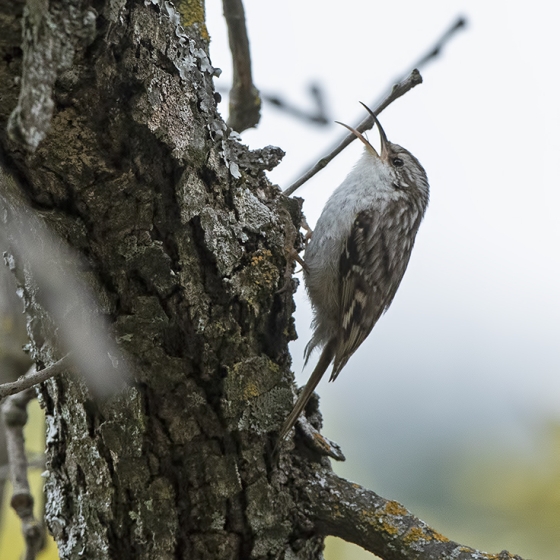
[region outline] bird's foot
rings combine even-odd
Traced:
[[[303,270],[307,272],[308,268],[304,261],[299,255],[295,249],[291,248],[286,253],[286,266],[285,271],[283,276],[284,280],[283,286],[275,293],[279,294],[288,290],[291,285],[293,263],[296,262],[301,265]]]
[[[306,445],[319,454],[323,456],[327,456],[337,461],[345,461],[345,457],[340,447],[337,443],[330,440],[324,436],[316,429],[312,425],[302,414],[297,421],[297,425],[300,429]]]
[[[304,237],[304,244],[306,248],[313,234],[313,231],[308,224],[304,216],[302,216],[301,226],[306,232],[305,236]]]

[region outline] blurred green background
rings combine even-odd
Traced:
[[[407,489],[397,497],[415,514],[452,540],[485,551],[495,553],[506,549],[527,559],[544,560],[558,560],[560,556],[560,423],[551,421],[535,427],[533,444],[528,448],[506,448],[502,441],[482,451],[479,446],[465,447],[461,452],[441,453],[427,457],[418,457],[414,471],[414,480],[407,483]],[[345,559],[364,560],[376,557],[358,547],[335,538],[327,538],[326,560],[340,560]],[[387,498],[396,496],[384,494],[382,488],[375,484],[375,473],[360,472],[360,479],[371,479],[370,487]],[[352,479],[352,466],[338,466],[335,470]]]

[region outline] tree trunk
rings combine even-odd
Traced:
[[[46,383],[41,391],[48,422],[47,522],[59,546],[61,558],[220,559],[277,557],[292,547],[297,558],[320,558],[321,540],[300,541],[288,516],[293,503],[289,493],[283,492],[271,458],[270,431],[277,430],[293,400],[287,343],[294,338],[292,289],[277,293],[284,283],[285,253],[297,240],[298,204],[284,199],[263,173],[278,163],[282,151],[272,147],[251,153],[231,137],[216,108],[203,16],[199,2],[185,3],[181,27],[177,10],[169,2],[84,2],[63,0],[25,7],[23,54],[19,49],[21,19],[12,6],[4,6],[3,18],[12,33],[2,43],[2,129],[11,131],[2,140],[7,163],[22,186],[27,201],[86,260],[84,277],[97,294],[100,312],[110,318],[115,337],[133,364],[134,380],[125,391],[101,403],[92,398],[82,382],[68,375]],[[32,289],[22,273],[34,358],[48,364],[57,356],[57,329],[48,330],[40,289]],[[13,85],[23,66],[22,91]]]

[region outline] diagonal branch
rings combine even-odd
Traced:
[[[429,62],[440,54],[443,48],[455,34],[458,31],[466,26],[466,19],[460,16],[455,23],[443,34],[432,48],[426,54],[419,58],[413,66],[413,70],[406,73],[403,76],[384,97],[380,103],[374,104],[375,108],[373,112],[377,115],[381,113],[388,105],[418,84],[423,82],[418,69],[422,68]],[[353,134],[349,134],[330,151],[288,188],[283,191],[286,196],[290,195],[308,180],[321,170],[356,138]],[[372,128],[373,124],[373,119],[369,116],[355,127],[358,131],[363,132]]]
[[[414,67],[419,68],[424,66],[434,58],[440,55],[442,50],[452,37],[460,30],[465,28],[467,24],[465,17],[459,17],[451,27],[446,31],[444,33],[432,48],[414,64]]]
[[[21,286],[32,278],[34,283],[33,293],[41,293],[40,304],[27,288],[22,292],[27,314],[32,306],[48,313],[57,326],[57,336],[62,350],[71,351],[73,364],[86,380],[91,391],[98,396],[112,394],[123,387],[123,383],[130,378],[130,367],[124,354],[112,338],[106,315],[102,315],[101,304],[93,295],[92,280],[80,265],[81,259],[76,252],[72,251],[64,240],[51,231],[48,217],[32,208],[23,194],[23,190],[16,177],[0,166],[0,205],[2,212],[0,219],[0,241],[9,249],[4,254],[4,260]],[[36,372],[39,380],[30,384],[37,384],[47,372]],[[10,393],[3,393],[0,388],[0,398]]]
[[[23,391],[47,380],[56,375],[68,370],[71,365],[67,355],[50,366],[36,372],[35,368],[31,368],[24,376],[13,382],[5,383],[0,385],[0,401],[6,397],[10,396]]]
[[[289,187],[282,192],[287,196],[290,195],[308,180],[321,170],[351,143],[356,138],[354,134],[348,133],[341,142],[324,157],[322,158],[299,179]],[[391,91],[377,107],[373,112],[377,115],[383,111],[386,107],[406,93],[411,89],[422,82],[422,78],[418,70],[415,69],[402,81],[394,85]],[[370,114],[355,128],[360,132],[371,129],[374,123]]]
[[[356,544],[386,560],[524,560],[520,557],[505,551],[495,554],[478,551],[470,547],[461,545],[450,540],[433,529],[412,514],[398,502],[384,499],[372,491],[339,477],[330,470],[324,469],[308,480],[305,488],[306,500],[310,505],[311,515],[320,534],[336,536]]]

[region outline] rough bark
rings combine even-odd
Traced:
[[[24,51],[19,50],[18,15],[4,5],[3,20],[13,22],[11,40],[3,39],[2,108],[3,145],[6,162],[22,187],[26,200],[84,259],[78,274],[98,294],[99,312],[110,318],[115,338],[132,359],[135,381],[121,394],[101,403],[91,398],[84,384],[68,375],[45,383],[41,393],[48,424],[47,520],[63,558],[243,558],[273,557],[293,548],[299,558],[319,557],[306,551],[320,549],[322,540],[300,541],[289,521],[290,495],[280,498],[271,474],[269,433],[276,428],[292,402],[287,342],[294,337],[291,290],[276,294],[284,283],[285,251],[296,243],[297,203],[292,207],[262,173],[280,160],[282,153],[274,147],[251,153],[232,139],[215,106],[211,66],[199,21],[183,29],[172,5],[166,2],[60,2],[27,5],[24,20]],[[34,360],[49,365],[57,356],[58,333],[41,302],[41,288],[26,276],[24,257],[15,258],[15,271],[23,286]],[[14,84],[23,66],[22,93]]]

